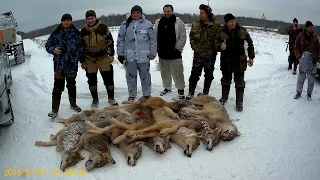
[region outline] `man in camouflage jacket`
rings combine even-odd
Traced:
[[[217,53],[214,49],[214,40],[217,33],[220,27],[220,23],[213,17],[212,10],[209,6],[202,4],[199,6],[200,12],[200,20],[193,22],[189,36],[190,38],[190,43],[191,47],[194,52],[193,59],[193,64],[190,77],[189,78],[189,93],[185,99],[190,99],[194,97],[195,90],[203,69],[204,69],[204,78],[205,76],[204,82],[203,93],[208,95],[213,78],[214,80],[213,74],[216,57]]]
[[[61,19],[61,23],[52,33],[49,37],[46,43],[45,47],[47,52],[55,56],[53,57],[54,73],[54,86],[52,94],[52,111],[47,115],[53,118],[58,116],[58,113],[61,99],[61,95],[64,90],[65,86],[65,81],[67,82],[67,86],[69,98],[70,107],[79,113],[82,109],[76,105],[76,78],[78,70],[78,62],[84,63],[84,60],[82,48],[82,41],[79,30],[72,24],[72,16],[69,14],[64,14]]]
[[[92,102],[92,107],[98,107],[99,101],[98,97],[97,82],[97,74],[98,70],[99,70],[107,90],[108,98],[108,102],[112,105],[118,105],[118,104],[114,97],[114,76],[113,67],[111,63],[114,61],[114,56],[113,58],[115,52],[114,47],[114,41],[111,33],[109,30],[108,26],[98,19],[96,17],[96,13],[92,10],[88,10],[85,15],[87,23],[84,28],[81,29],[81,35],[83,39],[84,45],[85,63],[82,64],[82,68],[86,70],[86,75],[88,79],[89,90],[90,90],[93,99]]]
[[[242,27],[236,22],[235,17],[229,13],[224,16],[225,24],[220,30],[216,37],[215,42],[215,50],[221,52],[220,64],[220,68],[222,72],[221,85],[222,83],[222,96],[220,100],[223,105],[227,100],[229,95],[230,87],[232,79],[232,74],[234,74],[234,78],[236,91],[236,111],[243,111],[243,98],[245,85],[244,76],[247,66],[248,62],[251,67],[253,64],[253,60],[255,57],[253,42],[249,34],[246,29]],[[248,45],[248,51],[249,61],[247,62],[247,57],[245,54],[244,41],[247,41]]]
[[[295,18],[294,17],[292,26],[287,30],[287,32],[289,36],[289,49],[290,53],[288,58],[288,62],[289,66],[288,65],[288,70],[291,70],[292,68],[293,63],[294,65],[293,74],[295,75],[296,73],[298,62],[295,57],[294,48],[296,39],[299,33],[303,31],[299,24],[298,25],[298,20]]]

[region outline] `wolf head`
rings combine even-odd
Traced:
[[[88,160],[85,164],[87,171],[89,171],[95,168],[98,168],[110,163],[114,164],[116,163],[109,153],[109,152],[104,153],[100,152],[96,152],[98,153],[91,154]]]
[[[136,141],[131,143],[124,149],[124,153],[127,159],[127,163],[131,166],[135,166],[138,159],[140,158],[142,150],[142,147],[145,143],[141,141]]]
[[[161,136],[155,136],[154,138],[150,138],[147,142],[147,145],[155,151],[156,153],[161,154],[165,153],[167,150],[171,148],[171,147],[169,143],[170,136],[165,136],[167,137]]]
[[[220,128],[217,128],[207,133],[205,133],[202,135],[200,135],[200,137],[203,143],[206,147],[207,150],[212,151],[213,147],[214,147],[219,144],[221,136],[221,132],[222,132]]]
[[[224,141],[230,141],[234,139],[235,137],[240,136],[240,132],[238,131],[236,126],[230,121],[228,121],[224,123],[221,128],[222,128],[221,139]]]
[[[197,136],[190,136],[192,137],[188,137],[185,141],[184,154],[189,157],[191,157],[193,152],[195,151],[200,144],[200,138]]]
[[[73,166],[82,160],[86,159],[82,156],[81,155],[78,151],[79,148],[77,148],[75,149],[66,151],[62,153],[62,159],[60,165],[61,172],[62,171],[64,171],[69,167]]]

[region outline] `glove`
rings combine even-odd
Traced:
[[[118,56],[118,60],[122,65],[125,59],[125,57],[121,55],[122,56]]]

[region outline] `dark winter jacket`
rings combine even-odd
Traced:
[[[247,66],[247,57],[245,53],[244,42],[245,41],[247,41],[248,45],[248,55],[250,59],[254,59],[255,57],[253,42],[249,34],[245,28],[240,26],[237,22],[236,28],[232,30],[230,32],[225,24],[220,30],[216,37],[215,42],[215,47],[216,51],[221,52],[221,56],[220,61],[221,59],[220,67],[221,71],[232,72],[243,72],[246,70]],[[224,41],[225,39],[226,41],[226,48],[225,50],[221,50],[221,46]]]
[[[295,45],[295,55],[298,61],[301,58],[304,51],[308,51],[308,52],[312,53],[313,58],[313,62],[314,64],[320,59],[318,59],[320,48],[318,36],[313,33],[307,35],[306,30],[305,30],[299,34],[296,40]]]
[[[289,36],[289,49],[290,51],[294,51],[294,47],[296,39],[299,33],[303,31],[303,30],[300,26],[298,27],[294,30],[292,26],[287,30],[287,32]]]
[[[79,30],[73,25],[68,29],[66,31],[62,28],[62,24],[60,24],[53,32],[49,37],[46,43],[45,47],[47,52],[54,55],[53,60],[54,62],[54,72],[62,73],[64,74],[77,73],[78,69],[78,62],[84,62],[82,38],[81,38]],[[54,54],[54,50],[55,48],[59,48],[62,52],[62,54],[58,55]]]
[[[170,18],[162,17],[159,22],[157,29],[157,38],[158,56],[162,59],[166,59],[166,60],[183,58],[182,57],[180,51],[175,48],[176,41],[175,24],[176,20],[176,16],[172,15]]]
[[[214,41],[217,34],[220,28],[220,24],[217,20],[213,19],[211,20],[210,20],[209,24],[205,24],[200,20],[198,20],[192,23],[192,25],[191,30],[189,35],[191,48],[194,52],[194,59],[197,60],[210,60],[215,61],[217,53],[214,48]]]

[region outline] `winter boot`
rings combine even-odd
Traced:
[[[93,107],[98,108],[99,102],[98,95],[97,86],[93,86],[89,87],[93,100],[92,101],[91,107]]]
[[[312,100],[311,96],[312,95],[308,93],[307,96],[307,100],[310,101]]]
[[[132,102],[135,101],[135,97],[130,97],[129,96],[128,101]]]
[[[295,96],[294,95],[294,99],[297,99],[301,97],[301,93],[297,92]]]
[[[53,92],[52,93],[52,110],[49,114],[48,112],[48,116],[54,118],[58,116],[58,113],[60,105],[61,99],[61,95],[64,89],[64,79],[55,79]]]
[[[222,87],[222,96],[220,100],[219,100],[222,105],[224,105],[228,99],[230,88],[230,86],[224,85]]]
[[[244,90],[236,90],[236,111],[243,111],[243,102]]]
[[[171,90],[165,89],[164,90],[160,92],[160,96],[162,96],[166,95],[166,94],[171,92]]]
[[[189,92],[187,96],[186,97],[187,100],[189,100],[193,98],[194,96],[195,91],[196,87],[197,84],[195,83],[196,84],[190,83],[189,84]]]
[[[185,99],[184,90],[182,89],[183,90],[178,90],[178,93],[179,97],[177,98],[181,99]]]
[[[187,100],[191,100],[194,96],[194,93],[191,92],[190,91],[186,97]]]
[[[118,102],[115,100],[114,95],[114,86],[108,86],[107,89],[108,98],[108,102],[112,105],[118,105]]]
[[[212,81],[209,82],[205,81],[204,84],[203,93],[204,95],[208,95],[209,94],[210,86],[211,88],[211,83]]]
[[[81,112],[81,109],[78,105],[77,107],[76,100],[76,90],[74,89],[70,90],[69,88],[68,92],[70,105],[70,108],[77,112]]]

